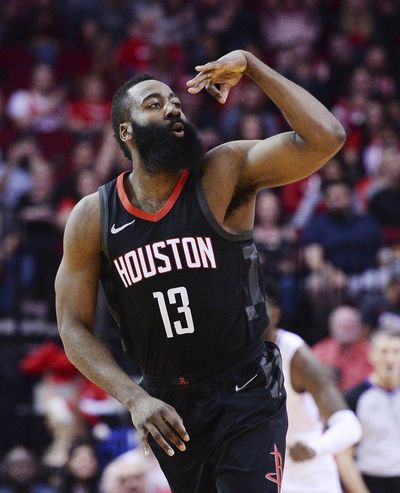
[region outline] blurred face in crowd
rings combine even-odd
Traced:
[[[264,135],[263,124],[261,119],[259,115],[253,113],[247,114],[242,116],[240,120],[239,131],[241,139],[246,140],[257,140],[262,139]]]
[[[31,452],[23,447],[16,447],[7,454],[5,462],[6,464],[6,471],[8,476],[15,485],[26,486],[32,483],[36,476],[37,470],[37,466],[35,458]]]
[[[385,68],[387,60],[386,59],[386,52],[382,47],[378,46],[372,46],[367,52],[365,59],[367,66],[372,70],[382,70]]]
[[[254,84],[247,84],[243,87],[242,94],[240,100],[243,107],[244,111],[251,112],[258,112],[262,108],[265,103],[265,99],[264,95],[260,89]]]
[[[105,89],[103,80],[99,77],[95,76],[91,76],[86,78],[83,84],[82,91],[85,99],[91,102],[102,102],[105,97]]]
[[[126,466],[126,470],[120,477],[120,493],[145,493],[146,485],[145,472],[141,465],[130,465]]]
[[[141,158],[144,168],[150,173],[169,170],[176,170],[199,166],[204,156],[203,148],[196,129],[188,122],[181,108],[180,101],[167,85],[159,81],[153,80],[146,80],[135,85],[128,90],[131,101],[131,118],[132,142],[135,146]]]
[[[341,344],[347,345],[351,344],[360,338],[362,333],[362,327],[360,315],[358,311],[351,307],[346,306],[342,306],[337,308],[332,312],[329,320],[330,324],[330,330],[331,336]]]
[[[382,159],[379,172],[382,177],[386,180],[388,184],[400,184],[400,152],[394,147],[390,147],[383,152]]]
[[[35,166],[32,173],[32,188],[31,197],[34,202],[39,202],[48,200],[52,196],[53,192],[53,188],[54,176],[52,171],[48,164],[40,163]]]
[[[363,68],[358,68],[354,70],[351,79],[351,89],[354,94],[359,94],[368,95],[372,89],[372,85],[371,78],[367,70]]]
[[[335,159],[331,159],[328,163],[321,168],[320,173],[321,178],[325,181],[334,180],[339,180],[343,178],[343,171],[339,161]]]
[[[35,89],[37,91],[42,94],[45,94],[54,87],[54,75],[52,70],[50,66],[46,64],[38,64],[34,69],[32,75],[32,85]]]
[[[390,304],[400,307],[400,277],[396,276],[391,279],[388,283],[385,289],[385,295]]]
[[[279,199],[274,193],[270,192],[264,192],[259,195],[257,199],[257,219],[261,225],[276,224],[279,218],[281,209]]]
[[[75,147],[72,154],[73,169],[78,170],[91,167],[94,161],[95,155],[94,151],[93,146],[89,141],[80,141]]]
[[[77,193],[79,197],[83,197],[92,193],[96,192],[100,184],[98,177],[95,171],[90,169],[84,169],[79,172],[77,179],[76,188]]]
[[[77,447],[73,450],[72,454],[69,460],[69,469],[72,475],[79,480],[84,481],[93,478],[97,474],[98,470],[98,462],[92,447],[89,445],[82,445]]]
[[[339,183],[333,184],[328,187],[325,192],[325,203],[329,214],[338,218],[344,218],[351,212],[352,208],[352,196],[351,191],[346,185]]]
[[[374,369],[373,375],[375,383],[384,387],[391,388],[400,387],[400,331],[397,336],[382,334],[376,334],[371,343],[370,358],[371,363]]]

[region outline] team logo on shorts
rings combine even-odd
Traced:
[[[274,456],[275,460],[275,472],[266,473],[265,478],[272,482],[277,484],[277,489],[278,493],[282,492],[281,491],[282,479],[283,465],[282,456],[277,447],[275,443],[274,446],[274,451],[270,453],[270,454]]]

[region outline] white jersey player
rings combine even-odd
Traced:
[[[270,319],[270,324],[264,335],[266,339],[276,343],[281,351],[287,398],[287,408],[289,424],[286,442],[286,456],[281,493],[341,493],[342,490],[334,455],[347,449],[359,441],[361,434],[361,427],[354,413],[348,409],[342,395],[305,342],[296,334],[277,328],[280,316],[279,296],[275,287],[267,283],[267,302]],[[361,477],[357,473],[351,485],[351,493],[364,493],[368,491],[363,484]]]

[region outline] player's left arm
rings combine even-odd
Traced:
[[[304,344],[297,351],[291,360],[291,379],[294,390],[298,392],[309,392],[315,400],[321,417],[327,427],[323,434],[313,441],[308,443],[298,442],[289,451],[293,460],[298,461],[310,459],[316,454],[325,453],[337,454],[357,443],[361,436],[361,427],[355,415],[348,407],[341,393],[332,380],[324,367],[317,359],[308,346]]]
[[[256,190],[266,187],[278,186],[300,179],[313,173],[339,151],[345,140],[345,132],[342,126],[327,108],[307,91],[278,73],[247,51],[236,50],[215,61],[196,67],[198,75],[187,83],[189,92],[193,94],[205,89],[221,103],[225,102],[231,88],[236,85],[244,74],[250,77],[280,109],[292,130],[263,140],[255,141],[236,141],[223,144],[212,151],[216,156],[227,151],[237,159],[231,159],[235,168],[233,172],[237,179],[236,187],[252,187]]]

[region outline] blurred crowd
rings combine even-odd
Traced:
[[[37,455],[47,467],[46,483],[65,492],[94,492],[105,466],[101,484],[104,492],[164,491],[160,485],[139,489],[112,486],[116,476],[125,477],[125,461],[137,461],[140,476],[149,466],[143,458],[124,456],[117,465],[112,462],[135,445],[124,411],[93,388],[83,389],[86,384],[59,355],[59,365],[49,365],[46,351],[61,352],[55,326],[53,282],[62,252],[62,233],[69,213],[79,199],[130,166],[114,141],[110,124],[111,99],[115,89],[129,77],[145,71],[172,86],[181,98],[183,110],[199,131],[206,149],[232,139],[261,139],[288,129],[283,116],[252,82],[244,78],[223,107],[206,94],[190,96],[184,83],[193,76],[193,66],[215,59],[232,49],[247,49],[287,77],[304,87],[330,108],[346,129],[347,139],[344,149],[315,175],[281,188],[262,191],[257,201],[255,239],[266,276],[278,282],[282,295],[282,326],[300,334],[329,368],[343,392],[364,380],[370,372],[368,336],[378,328],[400,328],[400,6],[397,0],[234,0],[200,0],[10,0],[0,5],[0,336],[2,344],[0,363],[2,398],[0,410],[2,440],[0,451],[4,456],[3,482],[10,482],[17,461],[31,481],[36,481]],[[116,354],[120,352],[117,332],[100,296],[96,329]],[[86,454],[83,487],[66,486],[73,472],[76,453]],[[57,465],[46,463],[46,448],[54,446]],[[96,441],[71,448],[76,439],[87,438],[88,429]],[[56,409],[63,423],[52,424],[52,409]],[[51,492],[48,488],[37,486],[37,493]],[[16,481],[25,476],[19,471]]]

